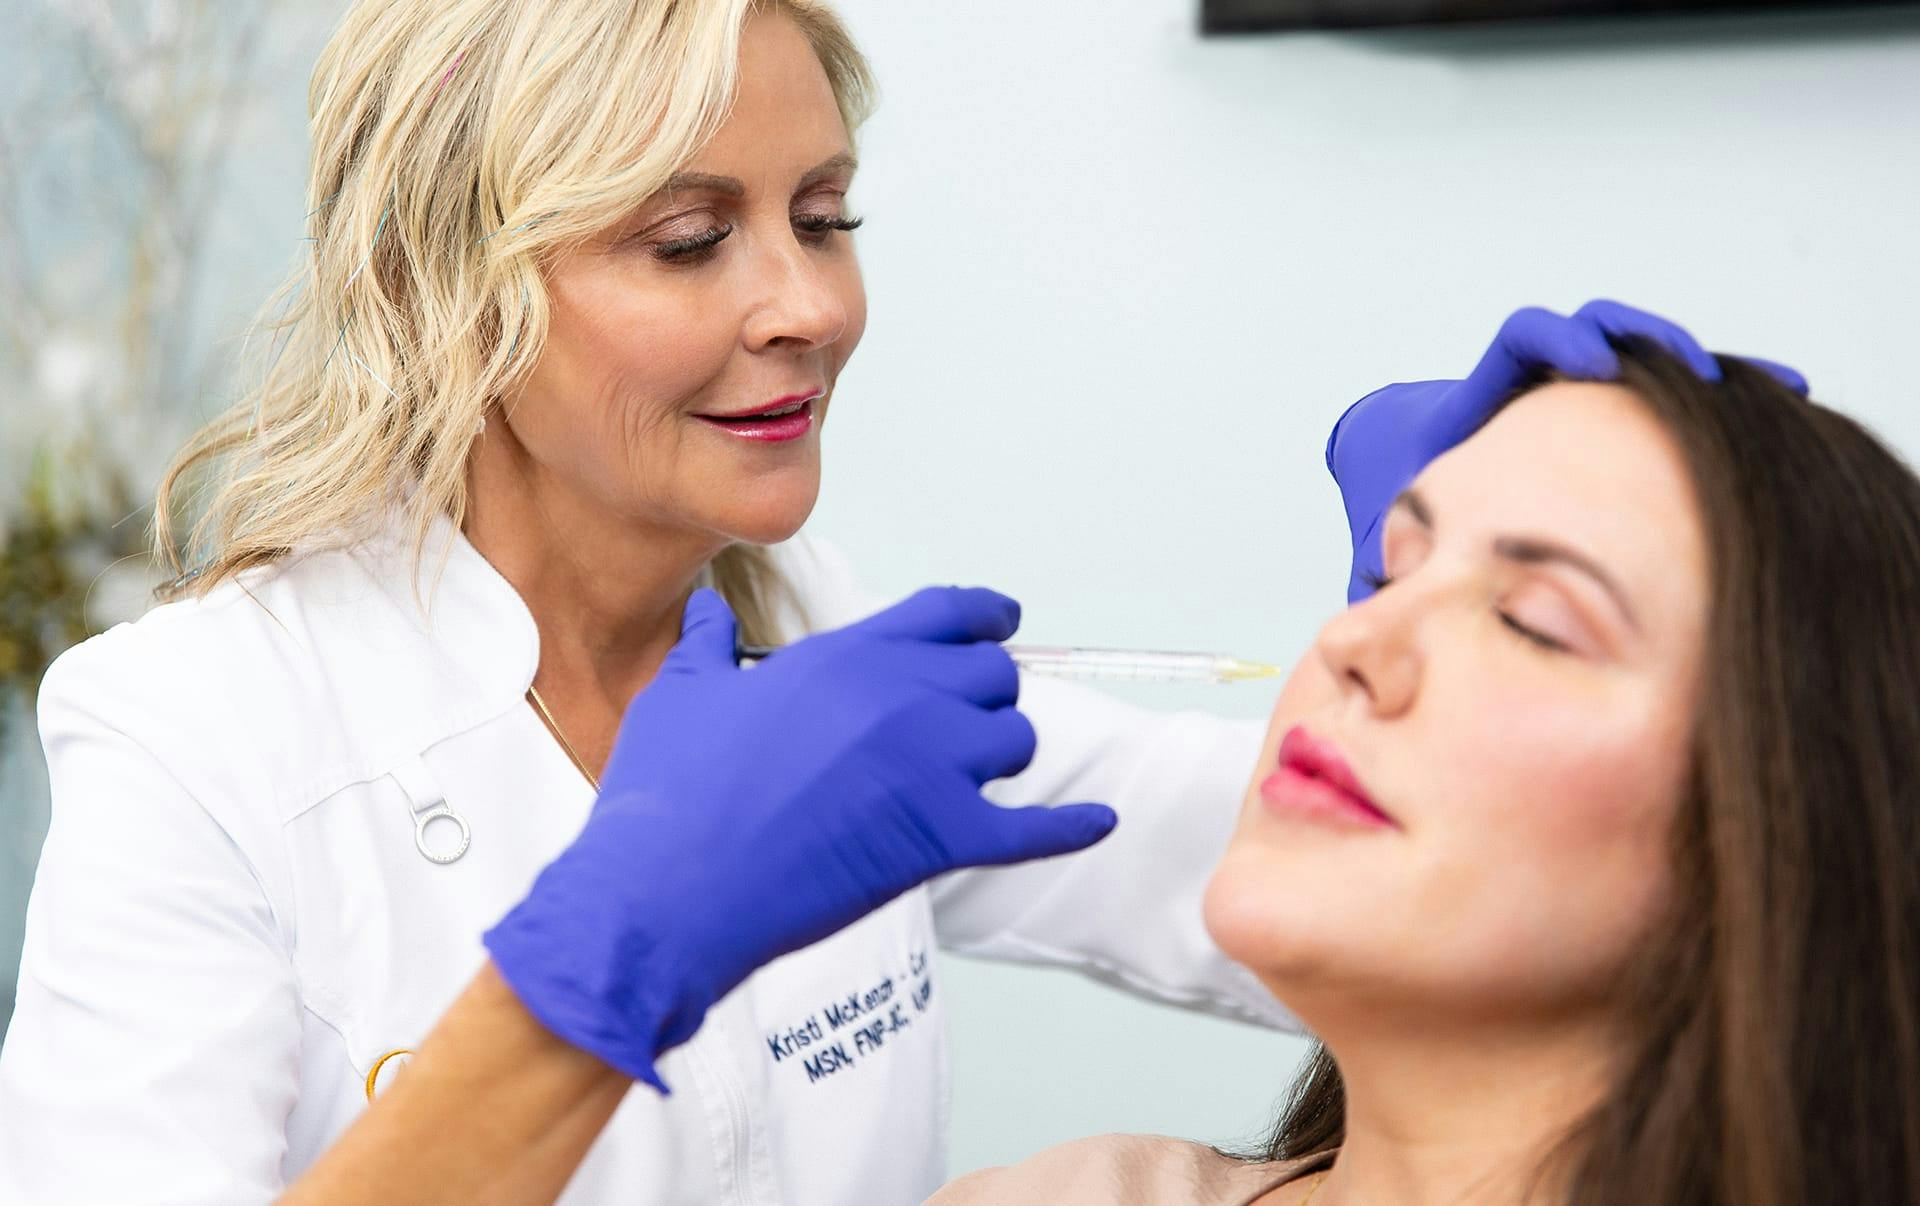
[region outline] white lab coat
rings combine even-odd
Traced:
[[[383,1052],[415,1046],[485,961],[479,937],[581,829],[593,794],[524,699],[538,660],[536,625],[515,590],[446,523],[442,573],[433,546],[418,582],[401,538],[298,557],[94,638],[60,658],[42,686],[39,723],[51,771],[53,818],[30,904],[17,1010],[0,1061],[0,1203],[22,1206],[235,1206],[269,1201],[334,1142],[366,1105],[365,1078]],[[1199,921],[1198,896],[1225,839],[1260,738],[1257,726],[1186,714],[1151,714],[1058,682],[1030,681],[1021,700],[1041,736],[1034,766],[993,789],[1003,802],[1110,801],[1123,817],[1117,833],[1091,852],[1023,867],[959,873],[901,898],[837,935],[766,966],[714,1008],[695,1037],[659,1064],[673,1095],[631,1091],[560,1200],[568,1204],[916,1204],[943,1182],[949,1075],[936,950],[1076,967],[1154,998],[1274,1025],[1289,1024],[1278,1004],[1210,944]],[[775,552],[814,627],[837,626],[871,610],[833,551],[800,539]],[[456,862],[435,864],[415,848],[416,819],[443,807],[460,814],[472,843]],[[440,821],[428,836],[443,853],[454,834]]]

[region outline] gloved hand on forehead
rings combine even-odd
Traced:
[[[1658,316],[1612,301],[1593,301],[1569,317],[1537,307],[1512,313],[1474,370],[1464,380],[1437,380],[1390,385],[1355,402],[1335,425],[1327,444],[1326,461],[1342,493],[1354,547],[1348,592],[1349,603],[1369,596],[1382,570],[1380,540],[1384,517],[1395,499],[1429,463],[1474,432],[1494,408],[1542,373],[1555,373],[1579,379],[1613,380],[1621,369],[1609,339],[1640,337],[1655,341],[1709,382],[1722,379],[1718,362],[1684,328]],[[1754,360],[1803,396],[1809,387],[1802,374],[1779,364]]]
[[[708,1009],[761,965],[837,932],[919,884],[959,867],[1017,862],[1077,851],[1111,831],[1116,815],[1102,803],[1004,809],[982,797],[983,784],[1024,770],[1036,751],[1036,732],[1017,708],[1019,674],[1001,644],[1018,625],[1018,603],[991,590],[930,589],[859,623],[789,645],[750,670],[735,665],[735,618],[719,594],[697,590],[685,608],[682,635],[657,676],[627,710],[593,810],[577,840],[540,874],[527,897],[484,937],[494,963],[531,1013],[558,1036],[664,1091],[655,1060],[694,1034]]]

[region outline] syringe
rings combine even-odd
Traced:
[[[1006,651],[1021,669],[1046,676],[1082,680],[1202,684],[1225,684],[1280,676],[1282,668],[1251,660],[1208,653],[1170,652],[1061,646],[1006,645]],[[778,646],[739,645],[739,660],[744,663],[761,660],[777,652]]]

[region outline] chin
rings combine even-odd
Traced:
[[[1234,961],[1257,971],[1268,944],[1266,938],[1271,925],[1264,888],[1253,868],[1246,867],[1235,851],[1229,850],[1209,881],[1203,897],[1203,919],[1206,930],[1216,945]]]
[[[1352,933],[1355,916],[1364,916],[1364,910],[1349,909],[1317,888],[1305,887],[1287,868],[1275,866],[1269,852],[1238,842],[1229,848],[1208,884],[1203,899],[1203,920],[1210,937],[1224,954],[1247,969],[1279,996],[1276,985],[1300,979],[1315,980],[1341,961],[1341,954],[1358,935]]]
[[[816,474],[797,481],[759,481],[746,485],[735,499],[710,521],[709,526],[735,541],[759,545],[777,544],[794,536],[810,516],[818,497],[819,479]]]

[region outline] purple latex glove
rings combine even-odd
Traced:
[[[663,1091],[655,1060],[696,1033],[709,1007],[765,963],[830,936],[917,885],[957,868],[1012,863],[1075,852],[1104,838],[1117,820],[1105,804],[1000,808],[980,794],[986,781],[1019,773],[1035,754],[1037,734],[1016,707],[1019,685],[1015,664],[1000,644],[1018,627],[1019,604],[988,589],[934,588],[857,623],[790,644],[750,671],[735,665],[735,618],[718,593],[697,590],[686,605],[683,633],[656,678],[627,709],[592,812],[579,837],[540,874],[529,893],[484,939],[498,969],[530,1011],[553,1033]]]
[[[1372,593],[1381,573],[1380,528],[1392,503],[1426,465],[1476,431],[1493,409],[1541,373],[1555,373],[1586,380],[1612,380],[1619,374],[1619,360],[1609,340],[1631,337],[1650,338],[1708,381],[1721,380],[1720,364],[1686,330],[1667,320],[1618,302],[1591,301],[1569,318],[1538,307],[1512,313],[1474,370],[1463,380],[1437,380],[1391,385],[1366,396],[1349,408],[1332,429],[1325,460],[1342,493],[1354,546],[1347,599],[1354,603]],[[1807,380],[1792,368],[1766,361],[1752,360],[1804,396]]]

